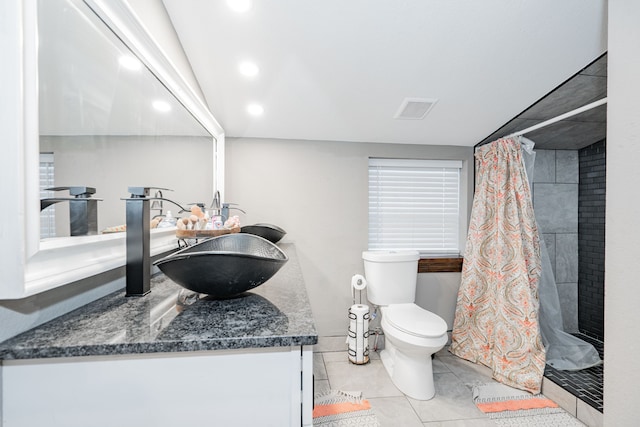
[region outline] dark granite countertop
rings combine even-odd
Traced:
[[[124,290],[116,292],[8,340],[0,344],[0,360],[22,359],[194,351],[228,349],[238,349],[310,345],[317,343],[317,335],[301,271],[293,244],[279,244],[290,260],[269,281],[234,299],[218,300],[186,290],[162,274],[152,276],[150,293],[143,297],[125,297]]]

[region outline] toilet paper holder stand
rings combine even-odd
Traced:
[[[349,324],[347,340],[348,348],[348,357],[351,362],[355,364],[367,364],[369,361],[369,345],[368,341],[369,335],[369,324],[370,314],[368,305],[362,305],[362,292],[366,286],[366,279],[360,275],[354,275],[351,283],[353,304],[349,309]],[[357,290],[359,303],[356,303],[356,292]]]

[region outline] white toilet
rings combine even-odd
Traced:
[[[415,305],[415,298],[419,253],[415,251],[364,251],[363,256],[368,299],[372,304],[380,306],[381,318],[381,327],[385,336],[385,348],[381,353],[381,360],[396,387],[406,395],[419,400],[428,400],[434,397],[435,393],[432,368],[432,355],[444,347],[448,339],[446,322],[439,316]]]

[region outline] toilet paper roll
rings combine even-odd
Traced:
[[[358,296],[362,297],[363,296],[359,293],[366,288],[367,282],[365,278],[361,274],[357,274],[352,277],[351,282],[351,292],[353,301],[355,304],[356,292],[359,292]],[[360,303],[362,300],[360,297]]]
[[[369,313],[369,306],[362,304],[355,304],[350,307],[350,312],[354,314],[359,321],[363,320],[365,314]]]
[[[367,285],[367,282],[363,275],[357,274],[352,277],[351,281],[351,285],[353,289],[360,291],[365,289]]]
[[[368,342],[369,330],[368,332],[369,308],[367,305],[359,304],[353,304],[349,310],[349,317],[350,321],[347,341],[348,347],[349,360],[353,363],[358,364],[366,364],[369,360],[369,347]]]

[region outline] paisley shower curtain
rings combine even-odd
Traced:
[[[536,393],[540,392],[545,363],[545,351],[540,334],[538,285],[541,271],[540,244],[533,208],[531,193],[524,166],[519,138],[504,138],[480,147],[476,153],[476,185],[455,316],[450,350],[453,354],[472,362],[482,364],[492,369],[494,379],[510,386]]]

